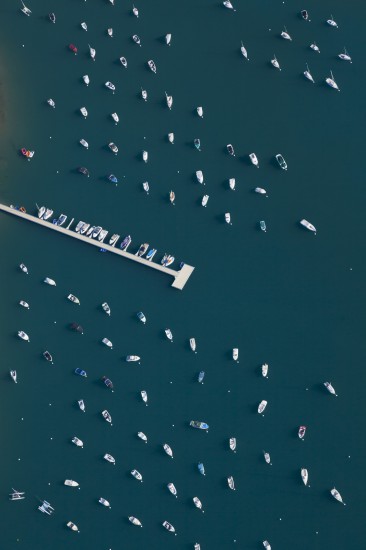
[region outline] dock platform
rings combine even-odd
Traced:
[[[151,262],[143,258],[117,248],[73,231],[54,224],[48,220],[44,220],[11,207],[4,205],[0,203],[0,211],[2,211],[16,216],[52,230],[92,245],[98,248],[102,248],[110,252],[164,273],[173,277],[174,280],[171,286],[177,289],[182,290],[190,277],[195,268],[187,264],[186,264],[178,271],[172,269],[161,265],[152,261]]]

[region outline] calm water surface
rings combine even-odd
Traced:
[[[4,214],[0,218],[2,312],[0,317],[2,462],[0,482],[3,527],[2,549],[68,548],[106,550],[167,547],[188,550],[198,541],[203,549],[260,549],[266,538],[274,550],[335,548],[341,550],[363,547],[365,538],[365,440],[363,434],[366,345],[364,336],[366,303],[363,218],[365,201],[364,170],[365,4],[308,0],[311,23],[302,22],[297,13],[305,6],[281,1],[236,1],[237,13],[231,13],[214,0],[176,2],[139,0],[140,18],[131,16],[131,4],[116,0],[115,8],[103,0],[28,1],[33,17],[24,17],[12,0],[1,1],[1,35],[0,198],[3,203],[23,204],[31,214],[42,203],[67,215],[133,238],[132,251],[145,241],[159,250],[158,260],[166,251],[197,268],[182,293],[170,288],[170,278]],[[51,518],[37,512],[37,498],[49,500],[57,511]],[[6,501],[12,486],[26,492],[26,500],[14,504]],[[309,219],[319,230],[316,238],[297,225],[301,218]],[[209,434],[188,428],[191,418],[210,423]],[[17,153],[22,146],[37,151],[32,162],[25,162]],[[279,171],[273,157],[280,151],[288,161],[288,172]],[[339,94],[323,84],[331,69],[341,90]],[[354,59],[352,66],[336,58],[345,45]],[[328,491],[335,485],[348,506],[344,507],[332,499]],[[113,380],[116,392],[110,393],[99,382],[104,374]],[[84,336],[70,332],[67,325],[75,320],[84,326]],[[301,484],[300,467],[309,469],[310,489]],[[307,62],[316,81],[314,86],[301,75]],[[331,380],[340,397],[329,396],[322,384]],[[269,402],[264,419],[255,412],[262,398]],[[260,161],[259,171],[250,165],[247,154],[255,151]],[[125,363],[126,354],[141,355],[141,366]],[[100,412],[107,407],[113,418],[113,428],[103,421]],[[300,443],[296,432],[301,423],[308,427],[305,441]],[[338,31],[324,24],[331,12],[340,25]],[[176,538],[160,526],[165,519],[176,527]],[[81,491],[63,486],[65,478],[78,480]],[[260,364],[270,363],[269,380],[260,377]],[[129,514],[142,520],[143,530],[128,524]],[[293,38],[292,44],[278,37],[284,25]],[[275,53],[283,69],[279,73],[268,63]],[[30,345],[15,336],[20,328],[30,334]],[[227,449],[230,436],[238,438],[237,454]],[[169,442],[174,452],[174,461],[163,453],[162,445]],[[76,172],[77,166],[87,166],[92,176],[86,179]],[[75,434],[85,442],[82,451],[69,442]],[[180,496],[176,501],[165,486],[173,481]],[[194,495],[203,501],[204,515],[192,506]],[[66,300],[70,291],[81,299],[81,308]],[[240,364],[231,361],[232,347],[240,347]],[[101,458],[107,451],[117,459],[115,468]],[[41,357],[46,348],[54,355],[53,367]],[[156,76],[147,69],[146,61],[153,58],[158,68]],[[166,108],[164,91],[175,98],[172,111]],[[191,353],[187,340],[195,336],[199,354]],[[76,366],[89,372],[86,380],[72,374]],[[144,475],[141,485],[129,473],[134,467]],[[106,145],[113,140],[121,150],[116,158]],[[71,519],[82,532],[74,535],[65,526]],[[117,188],[105,180],[111,172],[120,178]],[[206,187],[197,184],[195,170],[204,172]],[[241,39],[249,52],[249,64],[240,55]],[[113,313],[107,318],[99,304],[108,301]],[[149,318],[145,327],[135,317],[140,309]],[[227,489],[226,477],[234,475],[236,492]],[[114,342],[112,352],[100,344],[103,336]],[[111,511],[97,504],[101,496],[111,501]],[[11,367],[19,372],[17,386],[8,377]],[[140,429],[149,436],[147,446],[135,436]],[[226,143],[235,145],[236,158],[226,155]],[[320,56],[307,47],[314,39],[322,51]],[[89,57],[88,43],[98,50],[94,64]],[[114,95],[103,85],[108,79],[118,87]],[[252,193],[257,185],[267,190],[268,198]],[[55,288],[42,283],[46,275],[58,281]],[[139,391],[148,391],[149,407],[142,404]],[[175,334],[171,345],[163,333],[168,326]],[[79,412],[77,399],[85,399],[87,414]],[[17,305],[21,298],[32,304],[29,312]],[[270,452],[273,466],[264,464],[263,450]],[[199,460],[205,462],[206,477],[196,471]],[[31,273],[25,277],[17,267],[23,261]],[[229,191],[228,178],[236,177],[236,192]],[[168,192],[176,192],[176,207],[169,205]],[[195,137],[201,138],[202,153],[192,147]],[[200,204],[204,192],[211,196],[205,210]],[[233,226],[224,224],[224,212],[231,212]],[[141,49],[130,39],[135,32],[142,39]],[[206,371],[204,386],[196,382],[200,370]],[[121,119],[116,127],[109,116],[115,110]],[[198,104],[204,107],[203,121],[194,113]],[[70,41],[78,46],[77,57],[67,49]],[[167,32],[173,33],[171,48],[163,42]],[[88,152],[77,143],[82,137],[90,143]],[[122,54],[129,60],[127,70],[118,63]],[[149,92],[148,102],[141,101],[141,86]],[[57,16],[55,26],[46,17],[53,9]],[[150,183],[149,197],[141,190],[144,180]],[[168,144],[167,133],[175,132],[175,146]],[[267,234],[259,231],[259,220],[266,220]],[[82,105],[90,112],[86,121],[79,114]],[[85,73],[92,79],[88,88],[80,79]],[[50,96],[57,102],[54,111],[45,102]],[[149,163],[142,163],[141,152],[149,151]],[[114,27],[114,39],[107,37],[106,28]],[[88,22],[87,34],[80,27],[80,21]]]

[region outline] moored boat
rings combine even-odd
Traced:
[[[228,224],[232,225],[231,218],[231,217],[230,213],[225,213],[225,222]]]
[[[169,33],[165,35],[165,40],[166,44],[170,46],[171,44],[171,40],[172,36],[171,33]]]
[[[330,19],[327,20],[327,24],[330,26],[335,27],[333,28],[338,28],[338,24],[337,24],[332,15],[331,15]]]
[[[156,74],[157,70],[156,66],[153,60],[150,60],[147,62],[149,67],[154,74]]]
[[[108,36],[113,37],[113,28],[108,28],[107,31]]]
[[[237,362],[238,364],[239,360],[239,349],[237,348],[233,348],[232,352],[232,356],[233,360]]]
[[[121,56],[120,59],[120,61],[123,67],[127,68],[128,64],[127,59],[123,56]]]
[[[275,55],[274,56],[272,60],[271,58],[271,62],[272,66],[281,71],[281,68],[279,63]]]
[[[149,162],[148,161],[148,152],[144,150],[142,153],[142,158],[145,163]]]
[[[320,53],[320,49],[319,48],[314,41],[311,45],[310,43],[310,48],[317,52],[318,53]]]
[[[107,410],[103,410],[101,413],[103,417],[106,421],[107,422],[112,426],[112,418],[110,414]]]
[[[70,43],[69,46],[69,50],[73,52],[76,56],[77,54],[78,49],[77,48],[74,44]]]
[[[136,526],[142,527],[142,524],[141,524],[140,520],[139,520],[133,516],[129,516],[128,518],[131,523]]]
[[[263,413],[266,408],[267,404],[267,401],[266,400],[262,400],[259,405],[258,408],[258,413],[261,414]]]
[[[298,437],[303,440],[305,436],[306,430],[307,429],[306,426],[300,426],[298,432]]]
[[[141,87],[141,92],[142,98],[145,100],[143,101],[147,101],[148,96],[147,91],[142,88]]]
[[[111,310],[107,302],[103,302],[105,303],[102,303],[102,308],[107,315],[110,316],[111,314]]]
[[[235,491],[235,484],[233,476],[231,476],[227,478],[228,485],[230,489]]]
[[[171,190],[169,194],[169,199],[171,204],[174,205],[175,205],[175,195],[174,191]]]
[[[195,148],[199,151],[201,151],[201,143],[199,138],[195,138],[193,141]]]
[[[168,483],[167,487],[172,494],[177,498],[177,491],[173,483]]]
[[[342,60],[348,61],[348,62],[352,63],[352,59],[350,55],[348,53],[345,47],[343,52],[339,54],[338,53],[338,57]]]
[[[203,118],[203,110],[202,106],[198,106],[196,109],[197,113],[200,118]]]
[[[29,337],[25,332],[21,330],[22,331],[18,331],[18,333],[17,333],[19,337],[25,341],[27,341],[29,344],[30,340]]]
[[[19,266],[22,271],[23,272],[27,274],[28,274],[28,268],[24,265],[26,264],[21,263]]]
[[[259,162],[257,157],[255,153],[251,153],[250,155],[249,153],[249,157],[253,165],[257,167],[258,169],[259,167]]]
[[[137,313],[137,316],[140,321],[144,324],[145,324],[147,320],[146,317],[142,311],[141,311]]]
[[[309,15],[307,11],[308,10],[301,10],[301,12],[300,13],[302,18],[306,21],[310,21],[309,19]]]
[[[111,349],[113,349],[113,345],[111,341],[107,338],[103,338],[102,341],[102,343]]]
[[[78,375],[83,377],[87,377],[87,375],[86,371],[80,368],[76,368],[74,372]]]
[[[272,465],[270,455],[268,452],[263,451],[264,458],[266,463],[270,465]]]
[[[131,475],[136,479],[141,482],[143,482],[143,479],[141,473],[139,472],[135,469],[134,468],[131,472]]]
[[[249,60],[246,48],[244,46],[242,41],[241,40],[241,45],[240,49],[243,56],[243,57],[249,61]]]
[[[104,377],[103,375],[102,380],[105,385],[105,386],[113,391],[114,386],[111,380],[105,376]]]
[[[198,469],[201,474],[201,475],[205,476],[205,468],[203,463],[201,462],[199,463],[198,464]]]
[[[83,75],[82,80],[83,78],[83,80],[87,87],[89,85],[90,81],[90,79],[88,75]]]
[[[74,436],[71,441],[77,446],[82,448],[83,446],[83,441],[78,438],[79,437]]]
[[[173,525],[166,521],[165,520],[162,524],[164,528],[168,530],[170,532],[174,533],[176,535],[175,529]]]
[[[138,437],[146,443],[147,443],[147,437],[143,432],[139,431],[137,434]]]
[[[341,495],[338,490],[334,487],[331,491],[330,490],[331,494],[336,500],[344,505],[346,505],[346,503],[344,503]]]
[[[69,328],[81,334],[83,334],[83,328],[80,324],[73,322],[74,323],[70,323]]]
[[[71,529],[72,531],[80,533],[78,532],[80,532],[77,526],[77,525],[70,521],[66,523],[67,527]]]
[[[100,504],[106,507],[111,508],[109,501],[105,499],[102,497],[100,497],[98,501]]]
[[[334,89],[338,90],[336,91],[340,91],[340,90],[334,78],[332,71],[330,71],[331,77],[332,78],[326,78],[325,80],[328,85]]]
[[[202,507],[202,503],[198,497],[193,497],[193,502],[196,508],[200,509],[204,514],[204,511]]]
[[[89,146],[88,142],[84,139],[82,139],[84,138],[80,139],[79,143],[84,147],[87,149],[89,148]]]
[[[267,540],[263,541],[263,546],[264,546],[266,550],[271,550],[271,546]]]
[[[106,453],[103,458],[110,463],[112,463],[114,466],[116,462],[114,457],[111,455],[107,453]]]
[[[165,93],[167,105],[169,109],[170,110],[171,110],[173,102],[173,98],[170,94],[169,96],[165,90]]]
[[[286,170],[288,169],[287,164],[282,154],[276,154],[275,157],[281,169]]]
[[[268,378],[268,373],[269,367],[267,363],[263,363],[265,364],[262,364],[261,368],[262,376],[266,378]]]
[[[306,220],[304,219],[303,218],[300,222],[301,225],[307,229],[315,233],[316,235],[316,230],[315,226]]]
[[[47,350],[43,352],[43,355],[46,360],[52,363],[53,362],[53,358],[51,354],[47,351]]]
[[[331,394],[336,396],[337,398],[337,395],[334,388],[330,382],[324,382],[324,385],[326,388]]]
[[[226,148],[227,148],[228,153],[232,156],[235,156],[235,152],[233,146],[231,144],[227,144]]]
[[[95,60],[96,52],[97,51],[88,44],[90,56],[91,57],[94,62]]]
[[[235,12],[236,10],[233,6],[230,0],[224,0],[223,2],[223,6],[234,11]]]
[[[29,304],[25,301],[24,300],[20,300],[19,304],[23,307],[27,309],[31,309],[30,308]]]
[[[32,14],[31,10],[27,7],[25,5],[23,1],[21,0],[22,6],[23,7],[19,9],[27,16],[30,16]]]
[[[139,16],[139,11],[133,4],[132,12],[134,16],[138,18]]]
[[[307,63],[306,65],[306,69],[303,74],[304,74],[305,77],[310,81],[315,84],[315,82],[311,74]]]
[[[65,479],[64,484],[64,485],[72,487],[78,487],[79,485],[79,483],[73,480]]]
[[[172,132],[170,133],[168,133],[168,141],[172,144],[174,144],[174,133]]]
[[[205,382],[203,382],[205,375],[205,371],[200,371],[198,377],[198,382],[203,384]]]
[[[144,243],[142,244],[141,244],[138,250],[135,254],[137,256],[141,257],[147,252],[149,245],[149,243]]]
[[[10,370],[10,375],[12,379],[15,382],[13,383],[17,383],[17,374],[16,370]]]
[[[72,294],[70,294],[67,296],[68,300],[69,300],[74,303],[80,305],[80,301],[77,297]]]
[[[146,259],[151,262],[153,259],[157,251],[157,249],[153,248],[151,249],[150,249],[146,256]]]
[[[130,234],[123,239],[123,240],[120,245],[120,249],[123,250],[127,250],[127,249],[130,244],[132,240]]]
[[[53,108],[55,108],[56,104],[55,106],[55,101],[51,98],[47,99],[48,106],[49,105]]]
[[[86,108],[85,107],[81,107],[80,110],[81,113],[84,117],[85,119],[88,115],[88,112]]]
[[[127,355],[126,357],[126,361],[129,362],[136,362],[140,361],[140,357],[136,355]]]
[[[113,153],[116,154],[118,153],[118,147],[112,142],[111,141],[108,145],[108,146]]]
[[[203,172],[201,170],[197,170],[199,171],[196,171],[196,177],[199,183],[205,185],[204,180]]]
[[[78,405],[80,409],[82,412],[86,412],[86,408],[85,405],[84,400],[78,400]]]
[[[113,247],[115,246],[117,242],[120,237],[120,235],[118,234],[114,234],[110,237],[109,241],[109,245],[113,246]]]
[[[87,23],[85,22],[81,22],[81,24],[80,24],[82,29],[86,31],[88,30]]]
[[[284,25],[284,31],[281,32],[281,37],[285,39],[286,40],[292,41],[292,39],[288,32],[287,31],[286,27]]]
[[[143,182],[142,187],[143,185],[143,189],[148,195],[149,193],[149,186],[148,182]]]
[[[194,428],[208,431],[209,427],[210,426],[206,423],[205,422],[192,420],[191,422],[190,420],[190,426]]]
[[[236,452],[237,441],[235,437],[231,437],[229,440],[229,448],[234,452]]]
[[[48,277],[46,277],[43,282],[51,286],[56,286],[56,282],[52,279]]]
[[[301,472],[301,478],[305,486],[307,486],[308,480],[308,470],[305,468],[301,468],[300,474]]]
[[[168,329],[165,329],[165,333],[167,338],[172,342],[173,342],[173,336],[171,331],[168,327]]]
[[[197,345],[196,347],[196,342],[195,338],[190,338],[189,341],[190,347],[193,352],[197,353],[196,349]]]
[[[203,196],[201,203],[203,207],[206,207],[209,199],[209,194],[208,196],[207,194]]]
[[[172,459],[173,457],[173,452],[171,448],[168,444],[164,443],[166,444],[163,444],[163,448],[167,455],[171,457]]]
[[[141,48],[141,41],[138,35],[134,34],[132,37],[133,42],[140,46]]]
[[[146,405],[147,407],[148,405],[148,396],[146,391],[144,390],[140,391],[141,397],[143,401]]]

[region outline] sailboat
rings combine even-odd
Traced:
[[[10,495],[9,493],[10,500],[20,500],[25,499],[25,492],[22,492],[15,490],[13,487],[12,490],[13,491]]]
[[[95,61],[96,51],[95,49],[90,46],[90,44],[88,44],[89,48],[90,56],[93,60],[94,61]]]
[[[249,61],[249,60],[246,48],[244,46],[242,40],[241,42],[241,47],[240,49],[243,56],[243,57]]]
[[[335,20],[334,20],[332,15],[331,14],[331,18],[327,20],[327,24],[335,28],[338,28],[338,25]]]
[[[281,69],[278,61],[275,55],[274,56],[273,60],[272,58],[271,60],[271,64],[277,69],[281,71]]]
[[[331,77],[332,78],[326,78],[325,80],[328,85],[334,89],[338,90],[336,91],[340,91],[340,90],[337,84],[334,79],[334,77],[332,71],[330,71]]]
[[[285,30],[281,32],[281,37],[287,40],[292,41],[292,39],[288,32],[287,31],[286,27],[284,27]]]
[[[175,205],[175,195],[174,191],[170,191],[169,195],[169,199],[172,205]]]
[[[330,491],[331,493],[331,494],[336,500],[344,505],[346,505],[346,503],[344,503],[341,495],[337,490],[335,487]]]
[[[348,61],[351,63],[352,63],[352,60],[345,47],[344,49],[344,53],[342,53],[338,54],[338,57],[343,60]]]
[[[306,65],[306,69],[303,74],[304,74],[305,77],[313,83],[315,83],[315,82],[311,74],[307,63]]]
[[[171,44],[171,40],[172,36],[169,32],[165,37],[165,40],[166,44],[170,46]]]
[[[197,113],[200,118],[203,118],[203,110],[202,106],[198,106],[196,109]]]
[[[301,477],[303,482],[305,486],[307,486],[308,480],[308,470],[305,468],[301,468]]]

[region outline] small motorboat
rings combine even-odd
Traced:
[[[56,286],[56,282],[52,279],[48,277],[46,277],[43,282],[51,286]]]
[[[177,498],[177,491],[173,483],[168,483],[167,487],[172,494]]]
[[[166,521],[165,520],[162,524],[164,528],[168,530],[170,532],[174,533],[176,536],[175,529],[173,526],[173,525]]]
[[[306,21],[310,21],[309,18],[309,16],[307,10],[301,10],[301,12],[300,13],[302,18]]]
[[[95,227],[91,235],[89,236],[92,238],[96,239],[102,230],[102,227],[100,226],[96,226],[98,227]]]
[[[147,437],[144,433],[140,431],[140,432],[137,433],[137,436],[146,443],[147,443]]]
[[[123,67],[127,68],[128,65],[127,60],[123,55],[121,58],[120,56],[120,61]]]
[[[23,1],[21,0],[22,6],[21,10],[26,16],[30,16],[32,14],[31,10],[27,7],[25,5]]]
[[[134,16],[138,18],[139,16],[139,11],[133,4],[133,7],[132,12]]]
[[[113,234],[110,239],[109,241],[109,245],[113,246],[113,247],[115,246],[117,242],[120,237],[120,235],[118,234]]]
[[[231,437],[229,440],[229,447],[233,452],[237,452],[236,451],[237,442],[235,437]]]
[[[102,379],[103,382],[107,388],[112,390],[112,394],[113,392],[113,388],[114,388],[113,384],[111,380],[105,376],[103,376]]]
[[[234,478],[231,476],[227,478],[228,485],[230,489],[235,491],[235,485]]]
[[[46,208],[45,215],[44,213],[43,219],[46,220],[50,218],[53,214],[53,210],[51,209]]]
[[[67,296],[68,300],[69,300],[74,303],[80,305],[80,301],[77,297],[72,294],[70,294]]]
[[[167,255],[167,257],[164,262],[163,265],[165,267],[167,267],[173,263],[175,259],[175,257],[171,255]]]
[[[262,376],[266,378],[268,378],[268,373],[269,367],[267,363],[263,363],[265,364],[262,364],[261,368]]]
[[[197,113],[200,118],[203,118],[203,110],[202,106],[198,106],[196,109]]]
[[[12,379],[15,382],[13,383],[17,383],[17,374],[16,370],[10,370],[10,375]]]
[[[136,362],[140,361],[140,357],[136,355],[130,355],[126,356],[126,361],[129,362]]]
[[[70,326],[70,329],[81,334],[83,334],[83,328],[80,324],[73,322],[74,323],[70,323],[69,328]]]
[[[143,101],[147,101],[148,96],[147,91],[142,88],[141,87],[141,92],[142,98],[145,100]]]
[[[111,341],[107,338],[103,338],[102,341],[102,343],[111,349],[113,349],[113,345]]]
[[[87,87],[89,85],[90,81],[90,79],[88,75],[84,75],[82,78],[83,80]]]
[[[195,338],[190,338],[189,341],[190,347],[193,352],[197,353],[196,349],[197,345],[196,347],[196,342]]]
[[[64,485],[72,487],[78,487],[79,485],[79,483],[73,480],[66,479],[64,482]]]
[[[233,146],[231,144],[227,144],[226,148],[227,148],[228,153],[232,156],[235,156],[235,152]]]
[[[24,265],[26,264],[21,263],[19,266],[22,271],[23,272],[27,274],[29,274],[28,272],[28,268]]]
[[[204,510],[202,508],[202,503],[198,497],[193,497],[193,502],[195,506],[195,507],[199,509],[204,513]]]
[[[109,501],[105,499],[102,497],[100,497],[98,501],[101,504],[106,507],[111,508]]]
[[[115,123],[115,125],[117,125],[119,121],[119,117],[117,113],[115,112],[111,114],[111,116]]]
[[[93,61],[95,61],[96,51],[94,48],[92,48],[88,43],[90,56],[91,57]]]
[[[242,41],[241,40],[241,45],[240,50],[244,58],[248,60],[249,62],[249,60],[246,48],[244,46]]]
[[[315,82],[311,74],[307,63],[306,65],[306,69],[303,74],[304,74],[305,77],[313,83],[315,84]]]
[[[174,191],[171,190],[169,194],[169,199],[171,204],[174,205],[175,205],[175,195]]]
[[[107,410],[103,410],[101,413],[103,417],[106,421],[106,422],[110,423],[111,427],[112,425],[112,418],[110,414]]]
[[[172,342],[173,342],[173,336],[171,331],[168,327],[168,329],[165,329],[165,333],[167,338]]]
[[[136,518],[132,516],[129,516],[128,518],[129,520],[133,525],[142,527],[142,523]]]
[[[113,153],[117,155],[118,151],[118,147],[112,142],[111,141],[108,145],[108,146]]]
[[[105,303],[102,303],[102,308],[109,317],[111,314],[111,310],[107,302],[103,302]]]
[[[238,364],[239,360],[239,349],[237,348],[233,348],[232,352],[232,356],[233,360],[237,362]]]
[[[30,307],[28,303],[26,301],[20,300],[19,304],[23,307],[27,309],[30,309]]]
[[[232,225],[231,218],[231,217],[230,213],[225,213],[225,222],[228,224]]]
[[[85,22],[83,22],[80,24],[82,29],[86,31],[88,30],[87,23]]]
[[[263,451],[264,458],[266,463],[270,465],[272,465],[270,455],[268,452]]]
[[[204,184],[205,186],[204,182],[204,178],[203,173],[201,170],[197,170],[199,171],[196,171],[196,177],[198,181],[200,184]]]
[[[61,214],[57,220],[56,223],[56,225],[61,226],[66,222],[67,218],[67,216],[63,214]]]
[[[43,352],[43,357],[48,361],[52,363],[53,363],[53,359],[51,354],[47,351],[47,350]]]
[[[306,220],[304,219],[303,218],[300,222],[301,225],[307,229],[315,233],[316,235],[316,230],[315,226]]]
[[[198,462],[198,469],[201,474],[201,475],[205,476],[205,469],[204,464],[200,462],[199,464]]]
[[[86,371],[80,368],[76,368],[74,372],[78,375],[83,377],[87,377],[87,375]]]
[[[224,0],[223,2],[223,6],[234,11],[236,11],[233,6],[230,0]]]
[[[201,550],[201,547],[199,543],[195,543],[194,546],[194,550]]]
[[[142,187],[143,185],[143,189],[148,195],[149,193],[149,186],[148,182],[143,182]]]
[[[132,37],[133,42],[140,46],[141,48],[141,41],[138,35],[134,34]]]
[[[292,41],[292,39],[288,32],[287,31],[286,27],[284,27],[284,31],[281,32],[281,37],[287,40]]]
[[[163,444],[163,448],[167,455],[171,457],[172,459],[173,457],[173,452],[171,448],[168,444],[164,443],[166,444]]]
[[[106,87],[114,92],[116,88],[114,84],[112,82],[108,81],[106,82],[105,83],[105,87]]]
[[[148,243],[144,243],[142,244],[141,244],[138,250],[135,254],[137,256],[141,257],[147,252],[149,245]]]
[[[168,133],[168,141],[172,144],[174,144],[174,133],[170,132],[172,133]]]
[[[169,32],[167,35],[166,33],[165,40],[166,44],[170,46],[171,44],[171,40],[172,36]]]
[[[274,56],[272,60],[271,58],[271,64],[277,69],[281,71],[281,68],[277,59],[275,55]]]
[[[108,28],[107,31],[108,36],[113,37],[113,28]]]
[[[336,392],[334,388],[330,382],[324,382],[324,385],[329,392],[333,395],[337,396]]]
[[[131,472],[131,475],[136,479],[141,482],[143,482],[143,479],[141,473],[139,472],[135,469],[134,468]]]
[[[147,320],[146,317],[142,311],[141,311],[137,313],[137,316],[140,321],[144,324],[146,324]]]
[[[146,259],[151,262],[155,255],[157,251],[157,249],[153,248],[150,250],[149,251],[146,256]]]
[[[298,432],[298,437],[303,440],[304,440],[305,435],[306,431],[306,426],[300,426]]]
[[[331,14],[331,18],[327,20],[327,24],[335,28],[338,28],[338,25],[335,20],[334,20],[332,15]]]
[[[287,164],[284,158],[281,154],[276,154],[275,157],[281,169],[286,170],[288,169]]]
[[[80,409],[82,412],[86,412],[86,407],[84,401],[85,400],[78,400],[78,405]]]
[[[88,149],[89,145],[87,141],[85,139],[81,139],[79,142],[81,145],[87,149]]]
[[[337,55],[341,60],[350,61],[348,62],[352,63],[352,59],[348,53],[346,49],[347,48],[344,48],[344,52]]]
[[[320,49],[319,48],[316,44],[315,42],[311,44],[310,47],[310,48],[319,53],[320,53]]]
[[[262,220],[259,222],[260,228],[263,232],[266,232],[266,224],[264,220]]]
[[[200,371],[198,375],[198,382],[202,384],[205,382],[203,382],[205,375],[205,371]]]
[[[271,546],[267,540],[263,541],[263,546],[264,546],[266,550],[271,550]]]
[[[148,152],[144,150],[142,153],[142,158],[145,163],[149,162],[148,161]]]
[[[338,90],[336,91],[340,91],[340,90],[337,84],[334,79],[332,71],[330,71],[331,77],[332,78],[326,78],[325,80],[328,85],[334,89]]]
[[[47,99],[48,106],[49,105],[53,108],[55,108],[55,101],[51,98]]]
[[[301,478],[305,486],[307,486],[308,480],[308,470],[305,468],[301,468],[300,474],[301,472]]]
[[[191,422],[190,420],[190,426],[194,428],[208,431],[209,427],[210,426],[206,423],[205,422],[192,420]]]
[[[141,396],[141,397],[143,401],[146,405],[147,407],[148,405],[148,396],[146,391],[143,390],[140,392]]]
[[[71,441],[77,446],[82,448],[83,446],[83,441],[78,438],[79,437],[74,436]]]
[[[118,183],[118,179],[114,174],[110,174],[108,177],[108,179],[109,181],[117,184]]]
[[[267,406],[267,402],[266,400],[262,400],[259,405],[258,408],[258,413],[261,414],[263,413]]]
[[[76,532],[80,532],[77,526],[77,525],[70,521],[66,523],[67,527],[71,529],[72,531]]]
[[[194,144],[195,148],[199,151],[201,151],[201,143],[199,138],[195,138],[194,140]]]
[[[114,466],[116,462],[114,457],[111,455],[107,453],[103,456],[104,459],[110,463],[112,463]]]
[[[341,495],[335,487],[330,491],[331,493],[331,494],[336,500],[344,505],[346,505],[346,503],[344,503]]]
[[[169,109],[170,110],[171,110],[173,102],[173,97],[167,94],[166,90],[165,93],[167,105]]]
[[[147,63],[152,72],[156,74],[157,70],[156,66],[153,60],[149,60]]]
[[[86,108],[84,107],[83,107],[81,108],[80,109],[81,114],[84,116],[85,120],[88,115],[88,112]]]
[[[78,51],[77,47],[73,44],[69,44],[69,50],[73,52],[76,56],[77,55],[77,51]]]
[[[203,207],[206,207],[209,199],[209,194],[208,196],[207,194],[203,196],[201,203]]]
[[[44,206],[40,207],[36,207],[38,208],[38,218],[41,219],[42,219],[45,213],[46,209],[46,207]]]
[[[25,332],[21,330],[22,331],[18,331],[18,337],[29,343],[30,341],[29,337]]]

